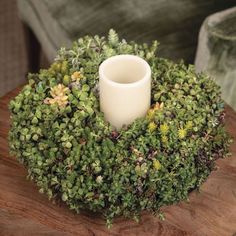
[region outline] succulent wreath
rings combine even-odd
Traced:
[[[163,216],[160,210],[162,206],[169,205],[188,198],[189,192],[197,188],[203,183],[214,168],[215,160],[229,155],[228,148],[231,141],[224,128],[224,104],[220,95],[220,90],[213,80],[203,74],[197,74],[192,65],[186,66],[182,62],[178,64],[156,56],[158,44],[156,40],[150,46],[133,42],[127,43],[124,39],[120,41],[118,35],[114,30],[110,30],[108,38],[96,36],[85,36],[74,43],[71,49],[61,48],[54,62],[49,69],[43,69],[37,74],[28,74],[28,83],[19,94],[10,102],[9,106],[11,113],[11,128],[9,134],[9,144],[11,152],[28,170],[29,178],[36,182],[41,193],[46,193],[50,199],[62,199],[69,207],[77,212],[83,209],[102,213],[105,217],[109,227],[114,217],[120,215],[138,220],[141,211],[145,209]],[[99,108],[98,89],[98,68],[101,62],[107,58],[119,54],[133,54],[144,58],[152,68],[152,86],[151,97],[152,105],[146,116],[136,120],[129,126],[125,126],[119,131],[113,129],[111,125],[107,123]]]

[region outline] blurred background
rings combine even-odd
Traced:
[[[128,40],[134,40],[140,43],[144,42],[149,43],[153,40],[157,40],[161,43],[159,49],[159,56],[171,59],[177,62],[182,58],[187,63],[195,63],[198,71],[205,71],[216,78],[217,83],[222,87],[224,100],[236,109],[236,4],[236,0],[180,0],[176,1],[172,0],[115,0],[52,0],[0,0],[0,97],[22,84],[26,83],[25,75],[29,72],[37,72],[39,68],[46,67],[52,62],[57,50],[63,46],[69,47],[74,40],[87,34],[93,34],[106,35],[111,27],[119,33],[120,37]]]

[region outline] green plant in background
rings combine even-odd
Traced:
[[[157,57],[156,52],[158,45],[156,41],[150,46],[144,44],[140,45],[133,42],[128,43],[124,40],[120,40],[114,30],[110,30],[108,38],[97,36],[93,37],[87,36],[78,40],[71,49],[62,48],[55,61],[49,69],[41,70],[39,74],[28,74],[29,82],[18,95],[10,103],[9,107],[11,111],[11,129],[9,135],[9,142],[11,153],[28,168],[29,177],[35,181],[39,187],[39,191],[48,195],[50,199],[62,199],[70,208],[79,212],[81,208],[104,214],[109,227],[115,216],[121,215],[138,219],[140,212],[145,209],[161,214],[160,208],[165,205],[173,204],[188,197],[188,193],[202,184],[213,169],[215,160],[227,156],[230,139],[224,129],[224,105],[220,95],[219,87],[207,76],[203,74],[196,74],[193,66],[187,66],[182,63],[176,64],[168,60]],[[102,61],[109,57],[118,54],[133,54],[145,58],[152,68],[152,91],[151,98],[152,106],[145,117],[134,121],[131,125],[124,127],[119,131],[115,130],[105,120],[99,109],[98,89],[98,67]]]

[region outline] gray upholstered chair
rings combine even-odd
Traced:
[[[236,0],[197,0],[187,0],[171,1],[149,0],[145,1],[141,0],[61,0],[18,0],[19,15],[24,24],[28,49],[29,71],[36,72],[39,68],[39,57],[40,47],[51,62],[55,56],[57,50],[62,46],[66,47],[71,45],[72,41],[87,34],[94,34],[105,35],[110,28],[114,28],[120,35],[128,40],[135,40],[138,42],[149,42],[155,39],[160,40],[159,56],[177,60],[182,58],[188,63],[193,63],[197,42],[198,34],[201,24],[207,16],[213,13],[236,5]],[[232,106],[236,109],[236,86],[235,57],[236,53],[235,38],[236,26],[235,7],[234,9],[208,17],[202,27],[199,39],[198,53],[196,59],[196,66],[199,71],[205,70],[210,74],[216,77],[217,82],[221,85],[224,99]],[[225,17],[229,12],[231,12],[229,17]]]

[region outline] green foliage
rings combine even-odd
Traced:
[[[9,143],[11,151],[28,169],[29,177],[37,183],[40,192],[48,194],[49,198],[60,198],[71,208],[78,212],[82,209],[101,212],[105,217],[109,226],[115,216],[122,215],[138,220],[139,212],[145,209],[152,211],[163,217],[160,211],[161,206],[173,204],[188,197],[188,193],[202,184],[213,169],[215,160],[227,156],[230,140],[225,131],[223,122],[224,118],[224,107],[219,88],[210,78],[203,74],[196,74],[193,66],[187,66],[182,63],[176,64],[170,61],[156,56],[157,42],[153,43],[150,47],[146,44],[140,45],[133,42],[128,43],[124,40],[120,41],[115,31],[111,30],[107,39],[103,37],[93,37],[87,36],[78,40],[71,49],[62,48],[52,66],[46,70],[41,70],[39,74],[28,74],[29,83],[23,88],[20,94],[11,101],[9,107],[11,111],[11,129],[9,135]],[[152,107],[145,118],[138,119],[128,126],[116,131],[105,120],[99,109],[98,90],[98,66],[108,57],[117,54],[132,54],[137,55],[147,60],[152,69]],[[57,102],[53,100],[61,98]]]

